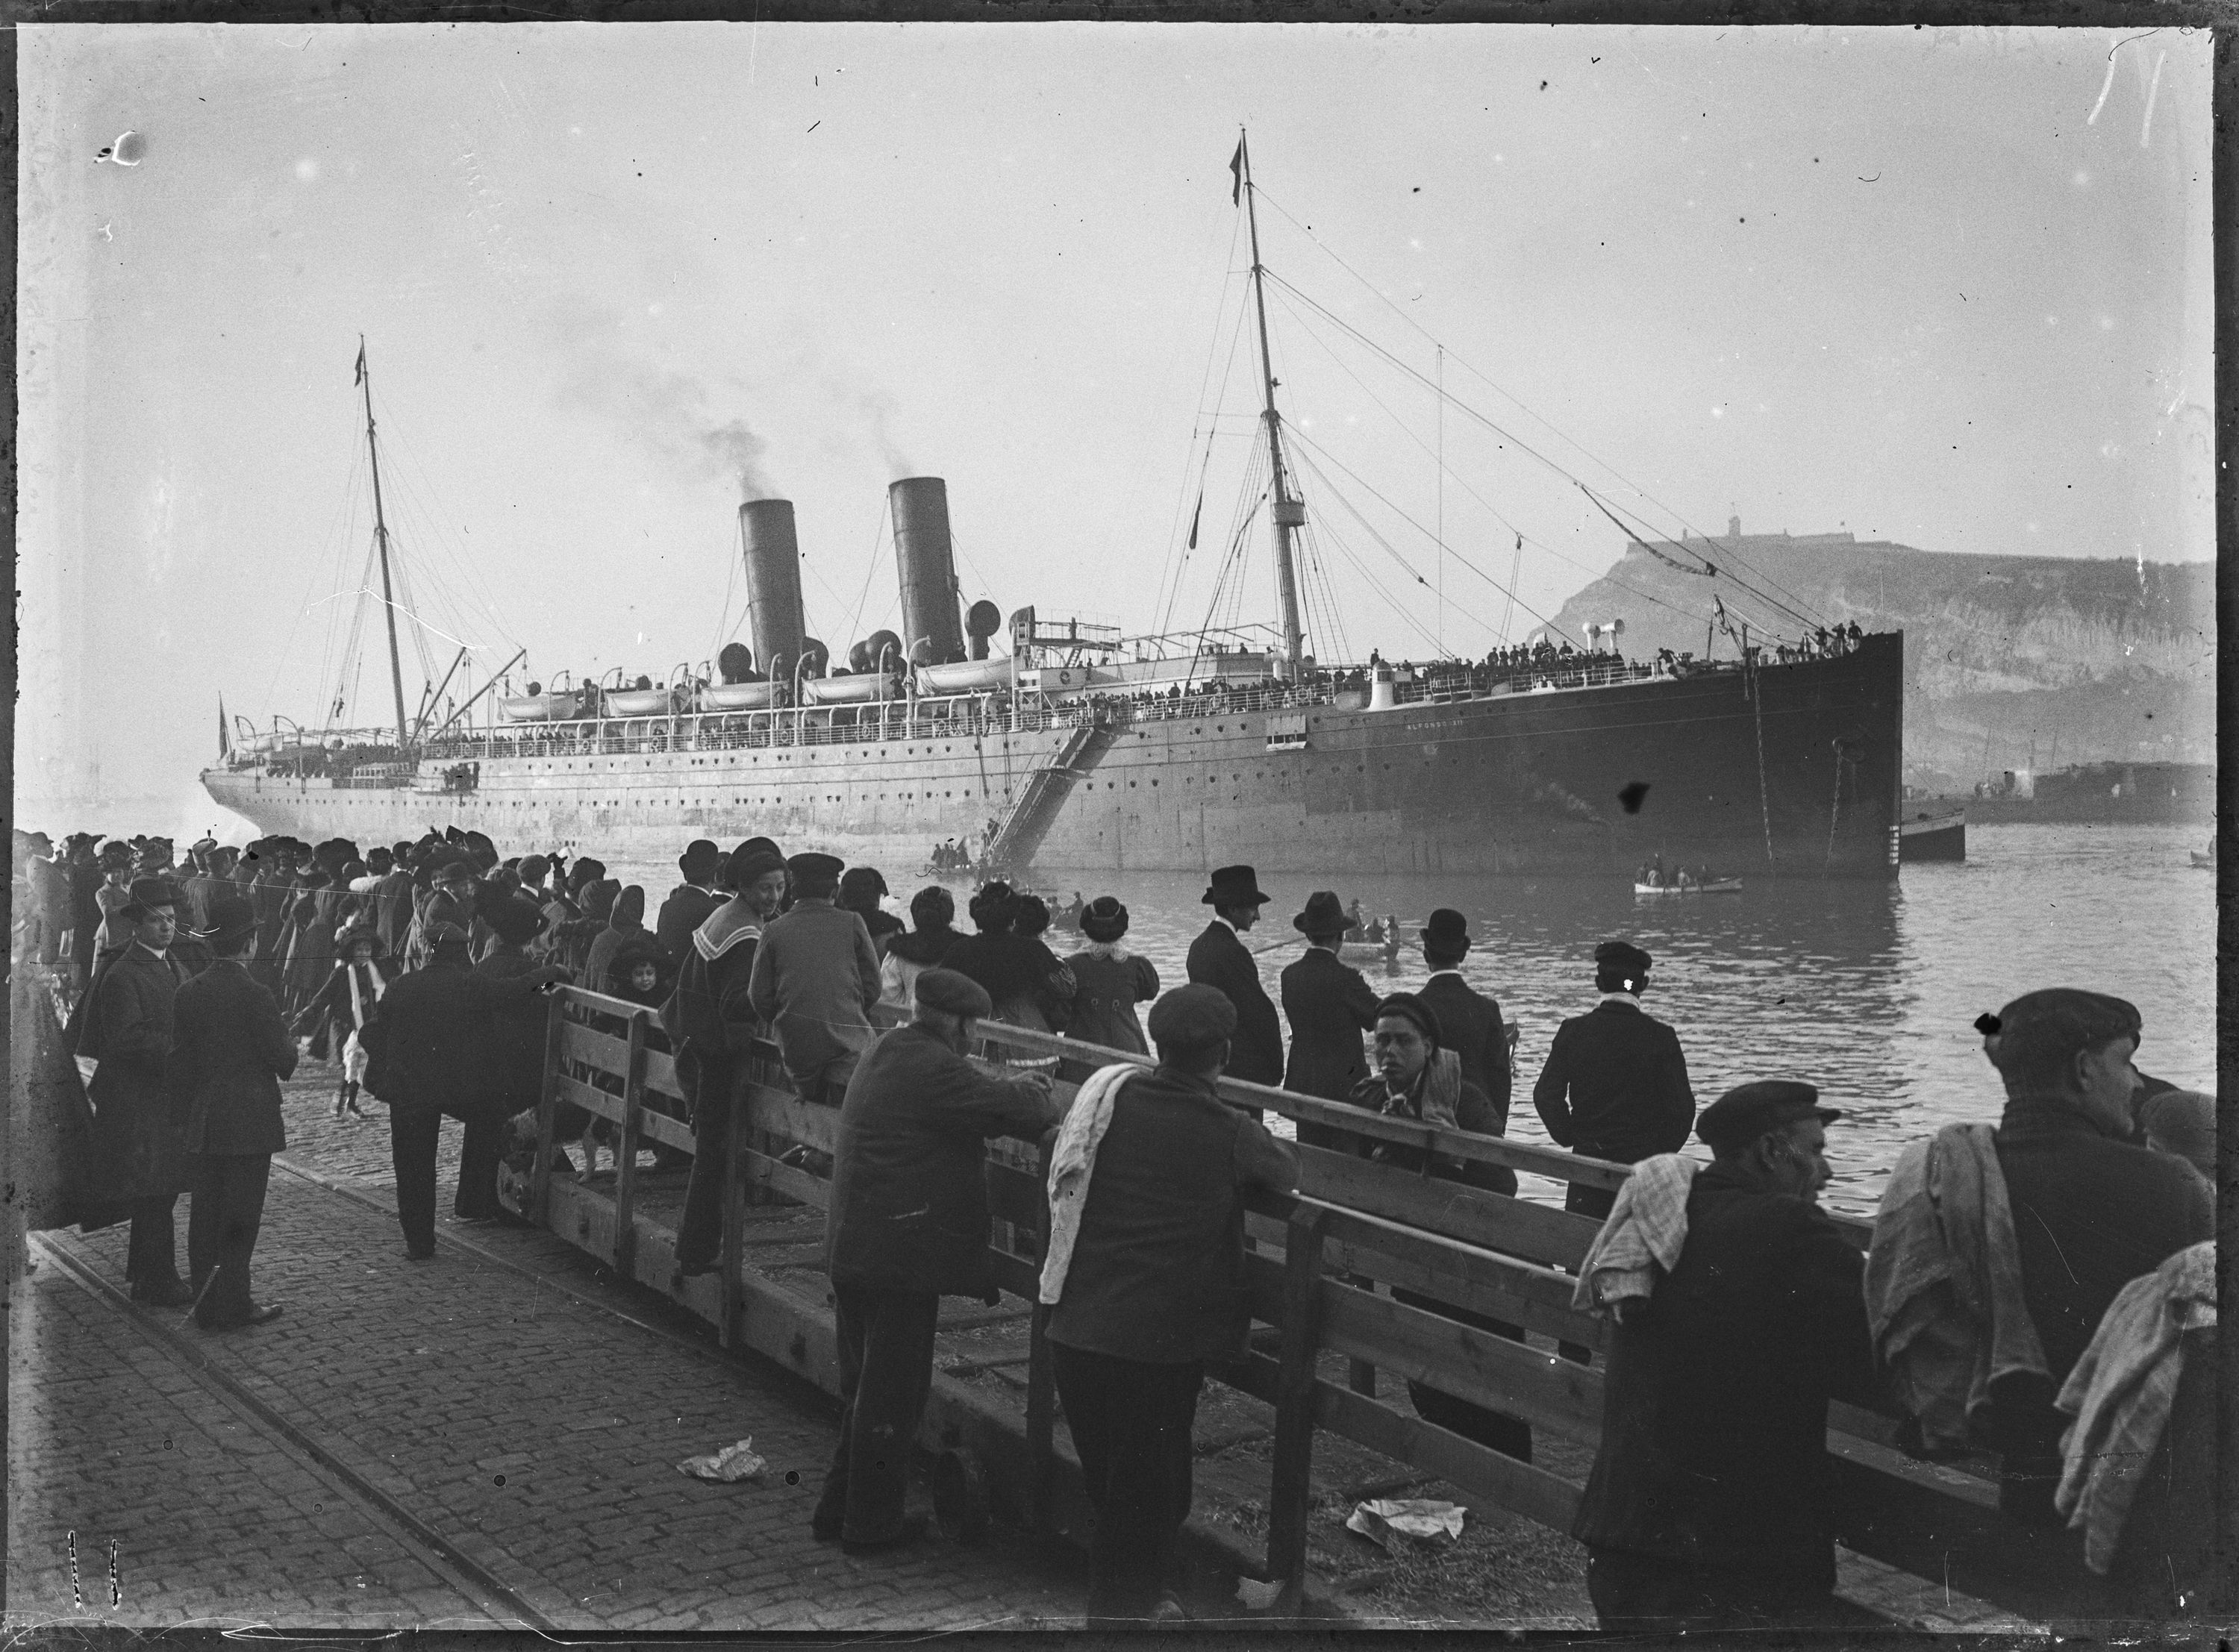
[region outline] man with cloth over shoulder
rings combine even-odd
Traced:
[[[282,1313],[279,1304],[258,1304],[251,1297],[249,1267],[267,1193],[271,1157],[286,1146],[279,1081],[293,1074],[297,1048],[271,991],[254,979],[243,962],[258,929],[255,906],[244,897],[225,892],[209,902],[206,939],[216,957],[208,969],[181,985],[175,998],[170,1078],[175,1096],[186,1115],[190,1186],[189,1251],[190,1279],[197,1301],[195,1319],[204,1329],[222,1330],[264,1324]]]
[[[1872,1405],[1877,1397],[1859,1252],[1816,1204],[1826,1180],[1825,1125],[1840,1118],[1809,1084],[1768,1079],[1736,1087],[1704,1111],[1698,1131],[1717,1157],[1709,1167],[1661,1155],[1637,1167],[1627,1198],[1581,1269],[1581,1304],[1596,1302],[1605,1263],[1638,1228],[1645,1239],[1610,1334],[1600,1447],[1571,1532],[1588,1547],[1588,1586],[1602,1629],[1638,1633],[1710,1628],[1827,1626],[1839,1621],[1825,1437],[1830,1397]]]
[[[1193,1422],[1206,1363],[1244,1357],[1250,1317],[1245,1271],[1244,1196],[1248,1188],[1287,1194],[1297,1187],[1297,1155],[1246,1111],[1224,1103],[1216,1088],[1239,1025],[1235,1006],[1217,989],[1194,982],[1166,996],[1151,1011],[1148,1028],[1159,1065],[1099,1072],[1078,1096],[1052,1156],[1052,1234],[1040,1289],[1057,1385],[1093,1508],[1088,1627],[1101,1629],[1179,1612],[1161,1600],[1166,1567],[1192,1501]]]
[[[930,1384],[939,1297],[947,1294],[993,1300],[984,1142],[1002,1136],[1036,1141],[1061,1115],[1041,1073],[991,1076],[965,1058],[978,1022],[993,1009],[987,992],[958,972],[934,968],[917,977],[913,1023],[877,1038],[856,1065],[841,1104],[827,1224],[827,1267],[834,1291],[842,1414],[838,1441],[812,1521],[813,1535],[857,1554],[891,1549],[923,1535],[925,1520],[905,1513],[907,1463]]]

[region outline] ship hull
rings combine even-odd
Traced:
[[[1804,663],[1371,710],[1329,707],[1124,718],[1055,780],[1027,784],[1079,742],[1069,726],[830,745],[588,753],[536,733],[482,752],[475,790],[442,792],[433,758],[411,787],[354,787],[238,768],[205,773],[210,796],[268,833],[373,842],[416,839],[432,826],[480,829],[511,853],[555,846],[612,858],[665,862],[695,836],[728,842],[754,834],[894,870],[918,866],[943,839],[986,839],[1020,801],[1040,810],[1020,865],[1101,872],[1199,870],[1243,860],[1265,871],[1629,875],[1649,855],[1745,877],[1886,879],[1895,876],[1903,707],[1902,635],[1868,637],[1847,655]]]

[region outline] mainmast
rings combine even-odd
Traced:
[[[382,581],[382,592],[400,753],[410,744],[402,693],[388,539],[383,514],[374,416],[370,402],[369,373],[363,335],[356,367],[357,381],[363,392],[375,518],[375,531]]]
[[[1280,674],[1295,680],[1302,670],[1304,654],[1292,536],[1305,521],[1304,504],[1292,493],[1290,475],[1283,460],[1280,419],[1276,406],[1265,308],[1263,270],[1257,235],[1256,199],[1250,173],[1247,141],[1240,134],[1237,158],[1239,184],[1247,210],[1252,254],[1251,275],[1253,285],[1265,391],[1264,417],[1268,438],[1272,480],[1272,517],[1276,537],[1276,561],[1285,654]]]

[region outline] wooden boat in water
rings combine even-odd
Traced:
[[[1966,810],[1957,809],[1933,816],[1923,811],[1909,820],[1901,820],[1898,828],[1900,860],[1903,862],[1939,861],[1964,861]]]
[[[1740,892],[1744,880],[1738,878],[1715,879],[1707,882],[1689,882],[1684,884],[1655,885],[1635,882],[1633,887],[1636,896],[1658,897],[1685,896]]]

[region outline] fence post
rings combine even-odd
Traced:
[[[1039,1301],[1038,1289],[1030,1319],[1026,1427],[1029,1466],[1026,1516],[1030,1529],[1047,1531],[1052,1524],[1051,1491],[1053,1482],[1055,1393],[1053,1360],[1045,1332],[1049,1310]],[[1040,1180],[1037,1254],[1046,1259],[1048,1252],[1049,1223],[1047,1185],[1053,1143],[1043,1143],[1039,1156]]]
[[[542,1084],[538,1099],[536,1140],[531,1174],[531,1217],[538,1225],[548,1225],[549,1191],[558,1083],[561,1075],[563,1027],[567,996],[565,989],[555,986],[551,990]]]
[[[644,1087],[648,1012],[641,1010],[630,1016],[622,1101],[623,1117],[619,1131],[616,1166],[615,1204],[616,1225],[613,1258],[615,1272],[626,1278],[634,1277],[636,1249],[634,1222],[634,1185]]]
[[[1303,1590],[1306,1563],[1320,1299],[1323,1279],[1323,1231],[1328,1214],[1324,1208],[1301,1205],[1292,1216],[1286,1231],[1281,1338],[1266,1562],[1270,1579],[1284,1584],[1284,1602],[1294,1609]]]

